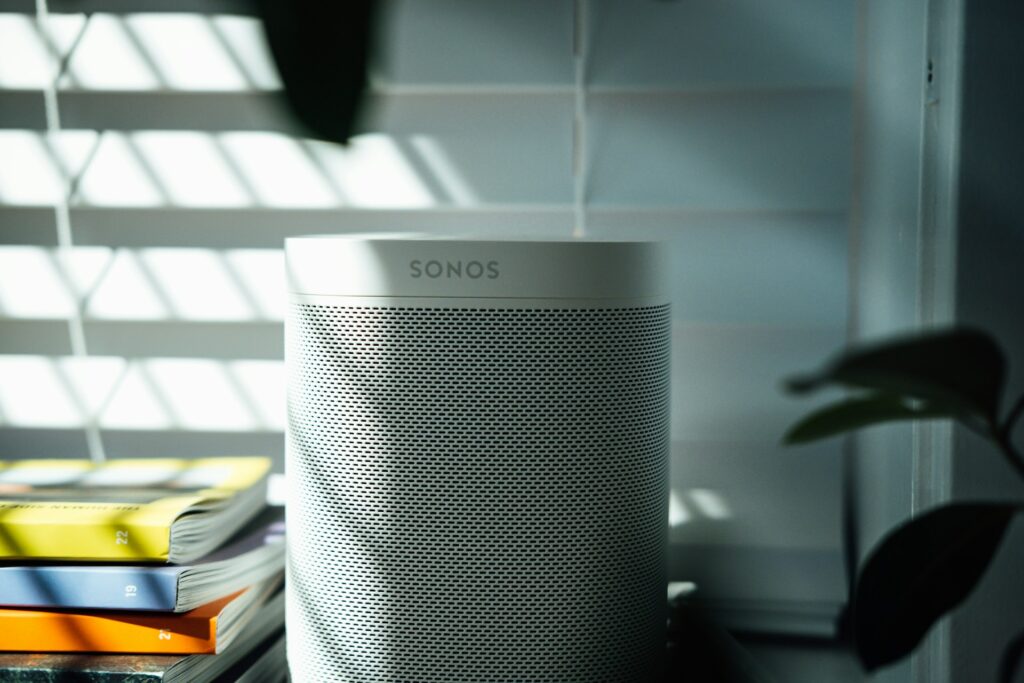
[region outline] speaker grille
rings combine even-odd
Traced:
[[[294,681],[535,682],[650,681],[664,650],[670,313],[667,306],[608,309],[500,309],[353,307],[292,303],[288,328],[289,401],[288,472],[289,596],[288,649]]]

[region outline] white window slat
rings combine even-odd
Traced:
[[[42,35],[35,27],[33,2],[0,0],[0,457],[84,454],[83,423],[98,421],[110,456],[272,452],[280,462],[283,449],[283,239],[289,235],[346,231],[428,231],[457,235],[540,237],[569,235],[573,226],[573,2],[466,3],[460,0],[387,0],[382,36],[386,48],[374,72],[363,134],[346,149],[306,140],[281,107],[280,84],[257,20],[246,4],[228,0],[164,3],[49,0],[54,29]],[[827,633],[845,596],[838,543],[840,480],[838,450],[832,443],[794,451],[776,445],[786,426],[815,403],[792,401],[778,391],[779,378],[816,362],[845,341],[855,2],[786,0],[771,8],[755,0],[672,3],[589,0],[587,214],[594,238],[662,238],[674,259],[672,567],[742,624],[779,623],[778,604],[796,631]],[[88,14],[92,15],[58,86],[63,134],[47,135],[42,93],[57,55],[71,47]],[[57,253],[54,205],[67,191],[73,178],[69,212],[76,249]],[[92,358],[72,358],[67,327],[82,295],[81,314]],[[809,565],[822,571],[802,583],[790,579]]]

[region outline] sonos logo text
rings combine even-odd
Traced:
[[[432,260],[426,261],[414,260],[409,263],[411,278],[419,278],[426,277],[432,279],[444,278],[449,279],[460,279],[464,278],[473,279],[497,279],[499,275],[499,263],[495,261],[446,261]]]

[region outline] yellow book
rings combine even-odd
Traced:
[[[97,465],[85,460],[25,460],[0,463],[0,559],[51,559],[123,562],[156,561],[178,563],[191,561],[217,548],[264,506],[270,461],[262,457],[221,457],[192,460],[176,459],[120,459]]]

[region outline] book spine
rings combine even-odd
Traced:
[[[21,652],[81,652],[137,654],[214,654],[216,650],[216,617],[190,614],[162,615],[150,613],[63,612],[59,611],[0,609],[0,651]]]
[[[133,523],[130,519],[114,520],[96,514],[86,515],[75,521],[38,521],[23,513],[17,518],[7,513],[0,521],[0,558],[19,559],[50,559],[100,561],[167,561],[170,535],[170,526],[152,526]]]
[[[114,670],[106,671],[88,667],[92,658],[92,655],[69,655],[78,660],[79,669],[65,666],[30,663],[25,666],[8,665],[0,659],[0,681],[8,681],[20,683],[53,683],[61,681],[87,681],[91,683],[160,683],[166,679],[164,671],[146,671]],[[16,656],[8,654],[5,658]]]
[[[23,607],[41,607],[91,609],[174,611],[176,605],[178,570],[170,568],[106,567],[72,566],[64,567],[36,566],[0,567],[0,605]]]

